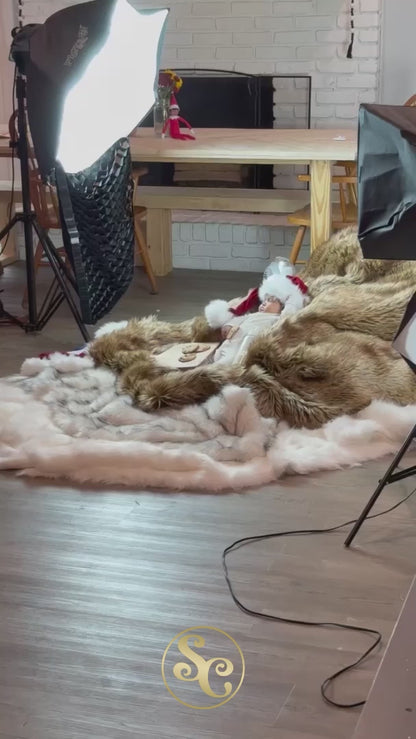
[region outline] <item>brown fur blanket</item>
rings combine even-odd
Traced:
[[[190,370],[168,371],[156,367],[150,350],[161,345],[184,341],[211,341],[219,338],[217,332],[210,329],[203,317],[176,324],[161,322],[154,317],[131,320],[125,328],[95,339],[89,347],[95,364],[108,366],[120,374],[120,388],[131,395],[137,405],[146,411],[164,407],[174,407],[204,401],[227,383],[250,387],[262,416],[284,419],[292,426],[315,428],[340,415],[356,413],[375,399],[387,400],[402,405],[416,403],[416,379],[411,369],[392,348],[391,343],[407,305],[416,288],[416,263],[364,260],[355,231],[349,228],[334,236],[312,254],[301,276],[308,286],[313,301],[302,311],[281,321],[272,332],[260,336],[254,341],[242,365],[210,365]]]

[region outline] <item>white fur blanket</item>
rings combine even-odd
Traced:
[[[327,424],[318,431],[288,429],[288,425],[259,417],[249,390],[231,386],[225,387],[222,393],[201,405],[149,414],[132,407],[130,399],[117,393],[115,376],[106,369],[95,369],[89,356],[53,354],[49,358],[25,360],[20,375],[0,380],[0,470],[17,470],[26,475],[69,479],[79,482],[118,484],[141,487],[215,491],[253,487],[273,481],[288,473],[306,474],[313,471],[335,469],[377,458],[397,450],[416,419],[416,406],[402,408],[377,401],[353,418],[345,416]]]

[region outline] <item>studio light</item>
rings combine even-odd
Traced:
[[[358,165],[359,239],[364,258],[391,260],[416,260],[416,107],[402,106],[372,105],[360,105],[359,122]],[[410,302],[397,333],[393,344],[412,368],[416,370],[416,293]]]
[[[416,230],[416,107],[402,106],[372,105],[368,104],[359,108],[358,175],[359,237],[364,258],[400,260],[416,260],[415,238]]]
[[[137,11],[125,0],[93,0],[68,7],[50,16],[43,25],[34,24],[15,30],[10,56],[16,64],[17,76],[16,89],[20,120],[17,150],[21,163],[23,200],[29,175],[23,159],[27,159],[29,146],[24,121],[27,114],[33,149],[41,179],[57,188],[64,246],[71,263],[71,275],[66,274],[52,243],[45,240],[45,251],[66,298],[79,323],[93,324],[111,310],[130,284],[134,267],[134,235],[130,149],[127,136],[145,117],[153,106],[162,39],[168,13],[167,9]],[[45,236],[37,226],[30,204],[24,209],[31,228],[25,227],[29,302],[29,320],[26,330],[40,330],[46,321],[37,314],[30,230],[33,225],[42,241]],[[61,281],[72,284],[79,296],[80,316],[76,316],[67,291]]]
[[[364,258],[386,260],[416,260],[416,107],[376,105],[360,105],[359,120],[358,164],[358,236]],[[355,523],[345,542],[345,546],[349,547],[384,489],[387,485],[416,475],[416,465],[397,471],[403,457],[416,439],[416,426],[414,426]],[[408,305],[392,345],[416,374],[416,292]]]

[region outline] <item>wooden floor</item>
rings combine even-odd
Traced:
[[[348,739],[353,733],[360,712],[333,709],[322,702],[319,685],[330,673],[355,659],[369,644],[367,637],[330,629],[309,628],[257,620],[240,612],[231,601],[221,570],[221,550],[238,537],[287,529],[323,527],[352,519],[361,509],[388,463],[384,460],[351,470],[287,479],[278,484],[238,494],[179,493],[73,486],[65,482],[29,481],[11,474],[0,474],[0,739],[303,739]],[[289,617],[343,622],[381,629],[385,647],[416,568],[416,496],[393,513],[365,524],[352,551],[342,548],[346,533],[274,540],[241,549],[232,556],[231,572],[239,596],[251,607]],[[227,631],[240,644],[246,660],[246,677],[240,691],[229,703],[213,710],[195,710],[179,704],[167,691],[161,679],[161,659],[166,646],[179,631],[203,624]],[[123,318],[160,310],[160,317],[176,319],[196,314],[210,298],[236,295],[257,282],[258,275],[178,271],[160,281],[160,296],[148,296],[146,282],[141,272],[111,318]],[[8,326],[0,326],[1,375],[17,371],[23,358],[45,351],[81,347],[79,333],[64,309],[37,337]],[[366,697],[382,652],[337,684],[336,699],[351,702]],[[21,293],[22,271],[8,267],[0,282],[6,307],[17,308]],[[412,479],[398,483],[383,494],[378,510],[396,502],[412,488]]]

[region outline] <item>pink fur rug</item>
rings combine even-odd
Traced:
[[[251,488],[274,481],[288,474],[304,474],[355,465],[396,452],[416,419],[416,406],[401,408],[388,403],[375,402],[354,417],[343,416],[315,431],[291,429],[284,423],[260,417],[249,390],[231,386],[202,405],[148,414],[132,407],[130,399],[117,393],[115,376],[106,369],[96,369],[88,356],[52,354],[49,358],[25,360],[19,375],[0,380],[0,470],[14,470],[23,475],[67,479],[77,482],[121,484],[131,487],[215,491]]]

